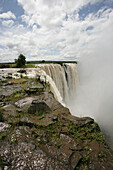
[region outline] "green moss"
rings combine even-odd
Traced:
[[[87,137],[83,135],[81,136],[80,137],[81,140],[86,140],[87,138]]]
[[[40,143],[37,143],[36,146],[39,147],[40,145]]]
[[[89,155],[87,154],[83,156],[82,161],[84,163],[88,163],[89,159]]]
[[[98,126],[98,124],[95,120],[94,123],[94,124]]]
[[[102,160],[106,162],[107,161],[106,156],[106,155],[102,150],[98,155],[98,157],[102,159]]]
[[[0,134],[0,140],[5,138],[7,134],[7,132],[4,132]]]
[[[68,126],[69,132],[68,130],[68,135],[77,139],[78,138],[80,138],[82,140],[91,139],[89,140],[99,141],[97,142],[105,144],[105,140],[102,134],[98,128],[98,126],[96,126],[93,130],[92,126],[93,125],[89,123],[81,127],[80,125],[77,125],[72,122],[68,121]]]
[[[88,143],[85,148],[85,150],[90,151],[92,149],[88,146],[90,145]]]

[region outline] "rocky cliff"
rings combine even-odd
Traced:
[[[55,100],[54,96],[50,90],[49,84],[42,84],[36,79],[21,78],[22,79],[14,79],[2,81],[0,83],[0,169],[17,169],[21,170],[25,169],[42,170],[84,170],[98,170],[102,169],[111,170],[113,169],[113,159],[112,152],[107,145],[98,125],[94,120],[88,117],[79,118],[72,116],[68,109]]]

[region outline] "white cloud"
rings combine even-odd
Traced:
[[[12,20],[4,20],[3,22],[2,20],[2,25],[8,27],[12,27],[14,23],[14,21]]]
[[[15,19],[16,19],[16,16],[10,11],[6,12],[8,13],[4,13],[0,14],[0,18],[3,19],[12,19],[10,18]]]
[[[64,60],[68,59],[74,60],[76,56],[78,57],[85,53],[89,54],[93,50],[93,46],[97,43],[100,37],[100,34],[108,30],[108,27],[112,27],[113,10],[111,9],[106,10],[105,8],[101,8],[97,13],[91,13],[84,18],[84,21],[80,20],[78,11],[82,6],[86,5],[90,2],[89,0],[81,1],[64,0],[60,1],[56,0],[55,1],[51,0],[28,0],[30,1],[24,0],[18,0],[19,4],[21,4],[24,10],[24,15],[21,16],[22,20],[26,23],[26,26],[21,24],[18,26],[16,21],[14,25],[13,20],[3,20],[2,23],[3,25],[8,26],[9,21],[10,28],[1,30],[0,39],[0,44],[6,47],[8,55],[9,55],[8,50],[12,52],[9,57],[15,58],[15,54],[19,55],[19,53],[23,53],[28,57],[27,59],[31,60],[31,58],[35,60],[42,59]],[[53,49],[54,56],[48,54],[52,51],[50,50]],[[0,53],[0,61],[5,59],[2,57],[2,53]],[[91,3],[95,3],[98,1],[91,1]],[[87,29],[88,27],[92,27],[92,29]],[[65,20],[66,15],[69,16]],[[31,8],[32,5],[32,10]],[[39,27],[40,24],[40,29]]]
[[[93,0],[93,2],[90,2],[90,0],[82,0],[76,1],[70,0],[64,0],[60,1],[56,0],[52,1],[54,0],[29,0],[29,2],[26,0],[18,0],[18,3],[22,6],[25,11],[25,13],[22,17],[23,21],[24,21],[30,26],[37,23],[37,24],[41,25],[42,28],[43,26],[49,29],[54,29],[59,26],[61,26],[64,18],[65,18],[66,14],[70,15],[68,16],[72,15],[75,10],[77,11],[79,9],[85,5],[86,5],[89,3],[95,3],[99,1],[100,0]],[[78,13],[76,17],[78,18]]]

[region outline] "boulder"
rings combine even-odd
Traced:
[[[19,99],[16,103],[15,101],[15,106],[19,108],[22,108],[28,106],[29,108],[29,106],[32,102],[34,99],[33,97],[27,97],[25,98],[24,98],[20,100]]]
[[[45,102],[37,100],[33,100],[31,105],[28,110],[28,113],[32,114],[36,114],[38,116],[49,113],[51,113],[51,109],[50,108]]]

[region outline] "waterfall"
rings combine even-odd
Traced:
[[[63,102],[67,105],[69,102],[71,96],[72,99],[73,94],[75,94],[76,87],[77,81],[77,64],[75,63],[63,63],[61,64],[39,64],[35,66],[38,68],[40,68],[44,70],[48,76],[52,78],[61,95],[63,99]]]
[[[53,93],[56,99],[57,100],[61,103],[67,106],[69,106],[69,102],[72,101],[72,97],[74,96],[76,90],[77,78],[77,64],[75,63],[69,63],[53,64],[49,64],[45,63],[47,64],[37,64],[36,63],[35,68],[28,68],[24,69],[26,70],[24,74],[24,72],[22,73],[18,71],[22,70],[20,71],[24,70],[23,68],[19,68],[11,69],[13,68],[4,69],[0,70],[0,73],[1,79],[4,79],[10,75],[11,75],[12,78],[19,78],[22,76],[27,76],[28,78],[35,77],[39,77],[41,81],[45,82],[49,82],[51,90]]]

